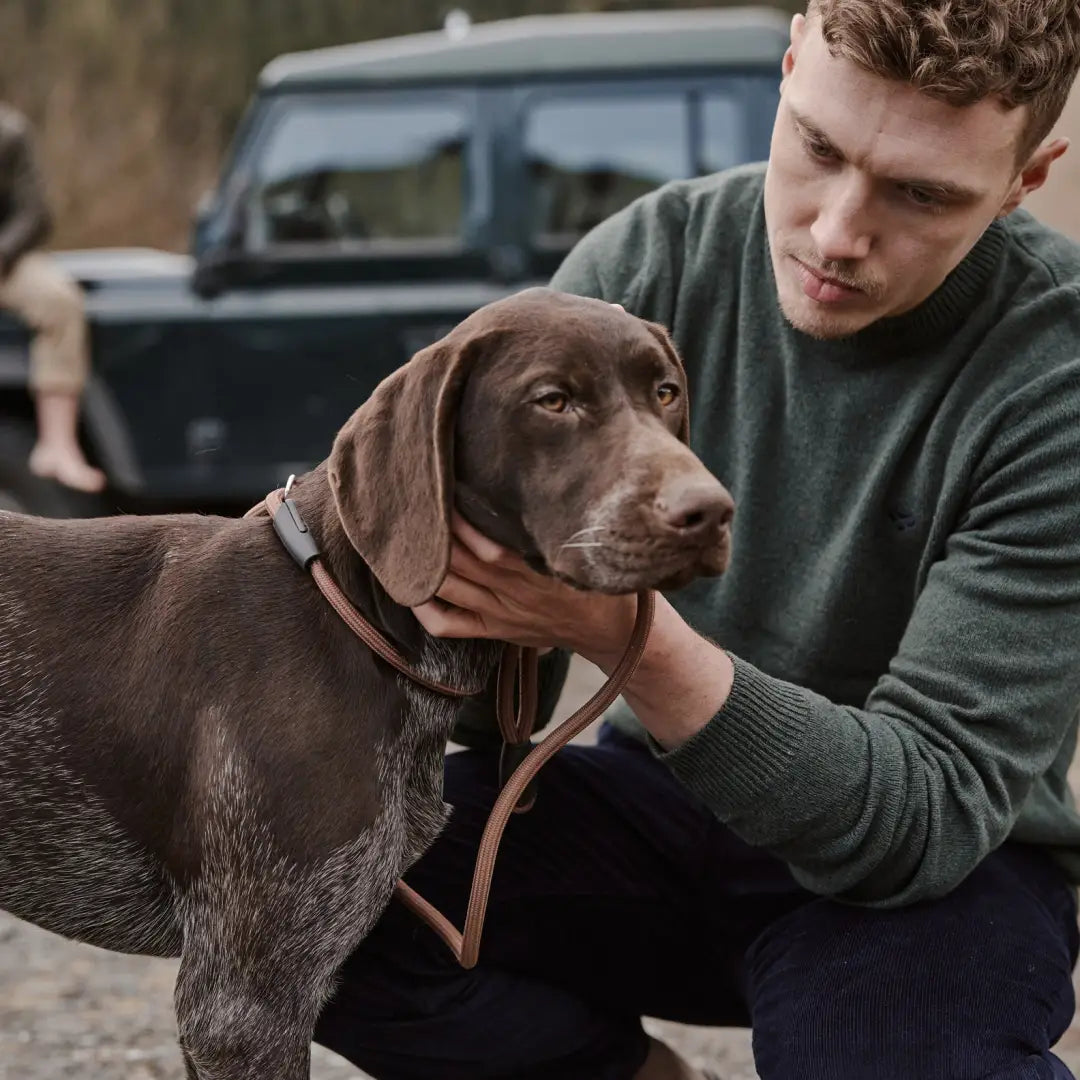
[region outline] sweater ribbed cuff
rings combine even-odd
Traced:
[[[721,819],[734,815],[782,782],[806,737],[810,704],[805,693],[797,687],[771,677],[733,655],[734,682],[726,703],[705,727],[676,749],[659,755],[677,778]]]

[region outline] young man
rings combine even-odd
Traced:
[[[28,122],[16,109],[0,103],[0,308],[7,308],[26,323],[34,334],[30,363],[30,390],[35,400],[38,434],[29,462],[30,471],[82,491],[99,492],[106,481],[103,473],[86,462],[78,440],[79,403],[89,368],[87,336],[81,291],[65,272],[38,249],[51,228],[41,179],[32,154]]]
[[[1080,704],[1080,250],[1017,209],[1066,147],[1048,138],[1080,63],[1080,5],[1074,0],[817,0],[793,23],[769,164],[666,187],[603,223],[569,256],[553,285],[611,301],[669,326],[690,371],[692,446],[736,498],[732,569],[660,600],[647,654],[598,746],[567,749],[543,772],[536,809],[511,821],[499,858],[480,967],[462,972],[431,933],[395,904],[348,965],[318,1037],[382,1080],[623,1080],[697,1075],[641,1032],[640,1015],[719,1025],[751,1025],[762,1080],[1004,1080],[1071,1075],[1050,1050],[1072,1019],[1080,822],[1066,788]],[[450,577],[417,617],[438,636],[487,636],[575,651],[610,671],[628,636],[635,601],[579,593],[535,573],[460,522]],[[482,747],[447,759],[448,829],[408,879],[461,923],[480,829],[494,796],[494,751]]]

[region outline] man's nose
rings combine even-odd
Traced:
[[[826,261],[845,261],[865,259],[870,253],[873,241],[870,224],[870,217],[867,194],[856,181],[839,185],[829,193],[810,231],[819,255]]]

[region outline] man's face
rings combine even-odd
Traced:
[[[1012,209],[1029,189],[1017,170],[1016,149],[1027,116],[1024,107],[1006,111],[995,99],[960,108],[937,100],[905,84],[872,74],[851,61],[830,56],[816,19],[794,20],[765,186],[765,210],[772,259],[783,313],[796,328],[821,339],[849,336],[882,317],[899,315],[923,302],[961,261],[995,217]]]

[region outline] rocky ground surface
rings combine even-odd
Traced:
[[[115,955],[64,940],[0,913],[0,1080],[183,1080],[184,1072],[176,1045],[171,1001],[176,962]],[[647,1025],[698,1065],[707,1065],[725,1080],[756,1080],[748,1032],[698,1028],[648,1021]],[[315,1046],[312,1080],[363,1080],[364,1075],[337,1056]],[[565,714],[597,684],[595,669],[577,666],[559,712]],[[1061,1057],[1080,1074],[1080,1025],[1077,1021],[1057,1049]]]
[[[114,955],[72,943],[0,915],[0,1080],[184,1080],[184,1071],[175,1042],[175,1026],[171,1004],[176,962]],[[673,1025],[655,1025],[689,1055],[720,1068],[724,1080],[754,1080],[747,1033],[684,1028]],[[313,1050],[312,1080],[364,1080],[365,1074],[317,1045]]]
[[[184,1080],[184,1071],[175,1042],[175,1026],[171,1004],[176,962],[110,954],[65,940],[0,914],[0,1080]],[[650,1027],[695,1059],[719,1069],[724,1080],[755,1080],[747,1032],[719,1031],[650,1023]],[[342,1059],[317,1046],[313,1050],[312,1080],[364,1080],[365,1075]]]

